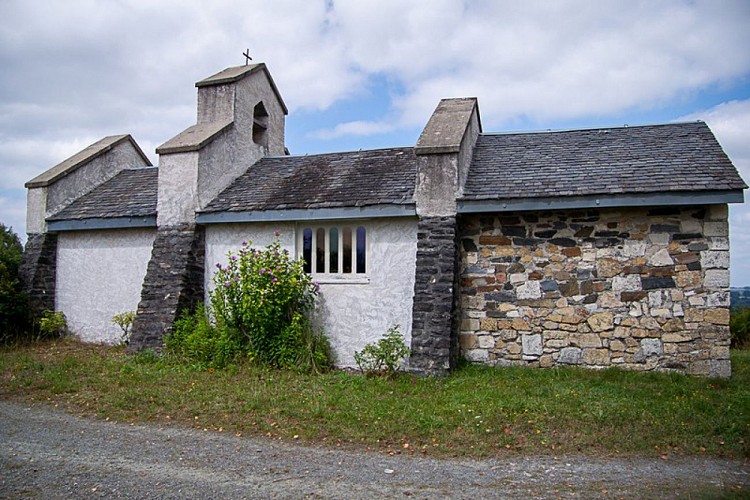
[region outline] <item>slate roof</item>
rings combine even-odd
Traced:
[[[412,198],[416,180],[416,157],[412,148],[391,148],[387,149],[300,156],[265,157],[252,166],[209,204],[203,212],[244,211],[355,207],[386,204],[405,205],[414,203]]]
[[[98,186],[88,193],[79,198],[70,205],[47,219],[48,221],[77,220],[99,218],[141,217],[156,216],[158,179],[158,167],[149,167],[123,170],[109,180]]]
[[[554,132],[480,135],[476,145],[463,193],[463,200],[481,200],[554,197],[632,193],[741,190],[747,187],[705,123],[704,122]]]

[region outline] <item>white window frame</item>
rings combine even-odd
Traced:
[[[370,259],[371,230],[365,222],[360,220],[347,220],[343,222],[331,222],[313,221],[305,223],[299,221],[296,225],[296,249],[297,259],[304,260],[304,231],[308,228],[312,230],[313,239],[312,243],[311,274],[314,280],[321,284],[369,284],[371,267],[372,263]],[[335,273],[328,272],[330,265],[330,229],[334,228],[338,229],[338,268],[343,270],[343,230],[346,226],[352,230],[352,260],[353,272],[356,268],[357,256],[357,227],[363,227],[365,231],[365,243],[364,248],[366,273],[346,273],[342,271]],[[324,244],[325,258],[325,270],[321,273],[317,268],[317,261],[315,257],[317,232],[321,228],[325,230]]]

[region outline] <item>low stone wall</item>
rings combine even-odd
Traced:
[[[703,207],[636,209],[608,209],[463,216],[459,221],[461,249],[461,308],[460,343],[462,355],[470,361],[498,365],[579,365],[597,368],[615,366],[638,370],[678,370],[691,374],[729,377],[731,370],[729,355],[729,249],[726,205]]]

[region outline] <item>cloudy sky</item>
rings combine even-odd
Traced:
[[[750,6],[749,0],[502,1],[498,0],[273,0],[0,0],[0,221],[21,233],[25,232],[25,182],[105,135],[131,133],[156,164],[155,147],[195,122],[195,82],[226,67],[244,64],[243,51],[249,47],[255,62],[266,62],[289,108],[286,143],[293,154],[412,145],[441,97],[478,96],[484,131],[511,131],[647,124],[700,119],[707,122],[746,181],[750,181]],[[750,203],[731,206],[732,286],[750,285]]]

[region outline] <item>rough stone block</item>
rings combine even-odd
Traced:
[[[692,340],[692,338],[690,335],[683,333],[666,333],[662,335],[662,341],[666,343],[675,343],[688,342]]]
[[[625,276],[615,276],[612,280],[612,290],[616,292],[631,291],[640,291],[643,289],[641,284],[641,280],[640,276],[636,275],[629,275]]]
[[[629,258],[635,257],[644,256],[647,248],[647,244],[643,241],[627,240],[623,243],[622,255]]]
[[[708,250],[701,252],[701,266],[705,269],[728,269],[730,260],[728,251],[721,250],[721,251]]]
[[[576,336],[572,339],[572,343],[579,347],[584,348],[593,348],[602,347],[602,343],[601,338],[596,334],[591,333],[587,334],[581,334]]]
[[[511,324],[512,328],[518,331],[527,331],[531,330],[531,325],[526,320],[519,318],[514,318]]]
[[[717,308],[713,309],[708,309],[704,311],[704,321],[708,323],[719,325],[729,325],[730,313],[728,309],[724,308]]]
[[[677,273],[675,279],[677,286],[684,289],[692,289],[701,286],[701,271],[683,271]]]
[[[477,340],[478,348],[483,349],[490,349],[495,347],[495,340],[492,335],[477,335]]]
[[[558,363],[565,364],[571,364],[576,365],[581,363],[582,352],[580,348],[572,347],[569,347],[561,349],[558,359]]]
[[[710,361],[710,367],[709,376],[712,377],[727,378],[731,377],[731,363],[729,359],[716,359]]]
[[[478,346],[478,343],[476,335],[472,333],[464,333],[462,332],[459,336],[459,342],[460,346],[463,351],[474,349]]]
[[[542,346],[542,336],[539,334],[529,334],[527,335],[522,335],[522,351],[524,355],[533,355],[537,356],[542,354],[543,351]]]
[[[724,289],[729,287],[729,271],[722,269],[710,269],[705,271],[704,287],[713,288],[720,288]]]
[[[660,339],[652,338],[645,338],[640,341],[641,349],[645,357],[654,356],[660,356],[664,353],[663,344]]]
[[[594,314],[587,319],[588,324],[594,332],[600,332],[610,330],[614,327],[614,320],[612,312],[604,312],[602,313]]]
[[[674,264],[674,262],[667,249],[663,248],[649,258],[648,263],[651,266],[661,267],[662,266],[670,266]]]
[[[487,350],[479,349],[470,349],[465,351],[464,352],[464,356],[468,361],[473,362],[478,362],[480,363],[489,361],[489,353]]]
[[[618,340],[612,340],[610,343],[609,347],[611,351],[613,351],[620,352],[625,351],[625,345],[622,341]]]
[[[707,294],[706,299],[706,305],[710,307],[728,307],[731,305],[730,300],[731,302],[730,292],[725,291],[723,292],[716,292]]]
[[[708,239],[708,250],[722,250],[729,251],[729,239],[726,237],[712,237]]]
[[[678,318],[672,318],[665,322],[662,326],[662,330],[666,332],[676,332],[684,330],[684,324],[682,320]]]
[[[704,223],[704,235],[707,237],[728,237],[728,225],[727,221],[708,221]]]
[[[689,308],[685,310],[684,321],[690,323],[699,323],[703,322],[703,310],[695,308]]]
[[[544,368],[548,368],[553,366],[554,362],[552,355],[544,355],[539,358],[539,367]]]
[[[595,366],[605,366],[610,364],[610,352],[605,349],[584,349],[582,355],[582,360],[583,364]]]
[[[730,350],[729,346],[717,346],[712,348],[711,347],[710,355],[711,359],[730,359]]]
[[[461,330],[476,331],[480,329],[480,321],[477,319],[471,319],[467,318],[462,320],[461,325]]]
[[[643,290],[647,290],[669,288],[675,288],[675,281],[670,277],[646,277],[641,279],[642,285]]]
[[[542,297],[541,287],[539,281],[529,281],[517,287],[516,294],[519,299],[536,299]]]
[[[615,259],[609,258],[601,258],[596,263],[596,270],[598,278],[610,278],[618,275],[622,270],[622,266],[620,262]]]
[[[513,355],[520,354],[522,351],[522,346],[517,342],[509,342],[506,346],[506,352]]]

